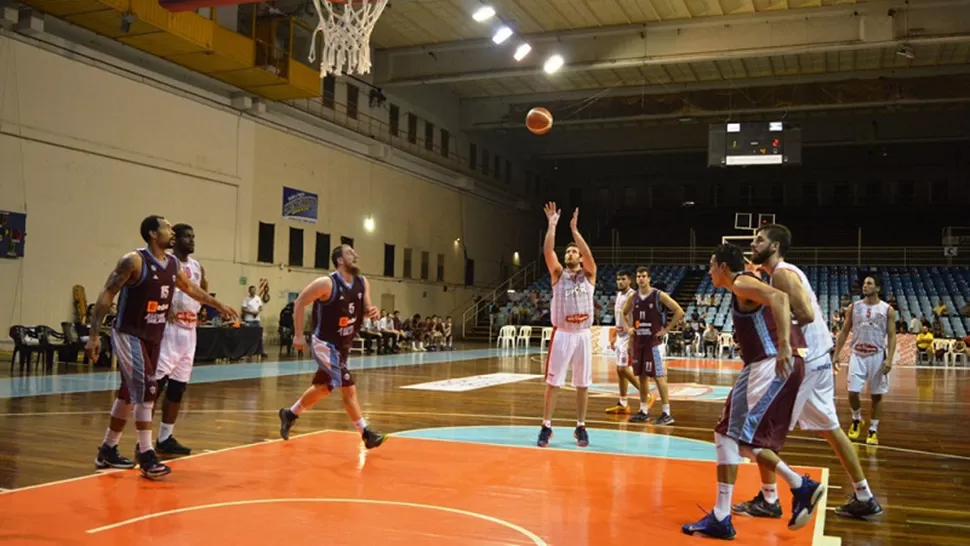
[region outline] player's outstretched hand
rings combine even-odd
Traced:
[[[572,218],[570,222],[570,226],[571,230],[577,230],[578,224],[579,209],[577,207],[574,211]]]
[[[550,224],[556,224],[559,220],[561,211],[557,209],[555,202],[548,202],[544,207],[544,212]]]
[[[368,306],[365,310],[365,317],[373,319],[375,318],[379,318],[380,314],[379,307],[371,305],[373,306]]]
[[[219,302],[215,307],[220,313],[224,318],[230,318],[237,323],[239,319],[238,313],[231,307],[225,305]]]

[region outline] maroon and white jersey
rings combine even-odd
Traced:
[[[552,287],[553,295],[551,303],[551,320],[553,326],[560,329],[576,331],[590,329],[593,321],[594,307],[594,286],[587,278],[582,269],[574,273],[564,269],[558,282]]]
[[[315,336],[322,341],[330,343],[340,351],[347,351],[352,347],[354,338],[363,325],[365,282],[363,276],[355,276],[351,283],[347,283],[336,270],[330,276],[332,283],[331,297],[326,301],[318,300],[314,302],[313,310],[316,320]]]
[[[119,332],[128,334],[149,342],[159,343],[163,335],[171,302],[175,291],[178,262],[174,256],[166,255],[164,261],[160,261],[146,249],[138,249],[142,262],[142,268],[137,281],[133,284],[125,285],[120,292],[118,304],[118,312],[113,327]]]
[[[756,310],[748,312],[739,311],[736,295],[732,302],[732,308],[735,339],[739,345],[742,358],[746,365],[777,356],[778,352],[778,336],[772,311],[769,307],[759,306]],[[799,349],[806,349],[806,344],[801,329],[793,325],[790,329],[790,344],[794,354],[800,354]],[[758,277],[749,272],[742,273],[760,281]]]
[[[635,293],[632,313],[635,332],[635,341],[638,346],[651,347],[663,344],[663,340],[656,338],[656,333],[663,329],[666,324],[666,316],[665,309],[660,302],[660,291],[652,288],[645,294],[641,294],[638,289]]]

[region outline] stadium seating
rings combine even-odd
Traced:
[[[924,315],[932,320],[934,306],[941,302],[946,304],[949,316],[941,317],[945,338],[964,337],[970,332],[970,319],[959,315],[960,310],[970,298],[970,267],[914,267],[892,266],[875,267],[837,266],[809,266],[804,268],[809,281],[817,293],[822,312],[829,322],[834,311],[840,308],[840,298],[849,295],[853,301],[860,299],[859,279],[872,272],[878,273],[883,280],[882,299],[896,298],[900,316],[907,322],[914,316]],[[729,299],[725,290],[714,289],[709,277],[705,276],[694,295],[711,295],[711,306],[699,309],[693,302],[684,309],[689,317],[695,310],[713,317],[714,327],[726,332],[734,331]],[[596,302],[601,307],[600,324],[614,324],[612,300],[615,293],[615,273],[622,268],[634,273],[636,265],[601,265],[597,281]],[[704,266],[650,266],[654,284],[663,283],[667,292],[674,294],[687,273],[706,271]],[[538,290],[546,308],[551,297],[549,276],[545,276],[534,283],[527,291]],[[507,314],[514,304],[510,302],[502,310]]]

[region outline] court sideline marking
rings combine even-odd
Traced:
[[[538,421],[536,416],[526,416],[462,413],[366,410],[365,414],[382,415],[395,415],[449,417],[462,417],[503,420],[521,420]],[[877,451],[881,449],[885,450],[959,460],[970,461],[970,456],[941,452],[937,452],[891,446],[882,444],[875,446],[858,446]],[[87,415],[103,415],[107,413],[102,410],[90,410],[71,412],[42,412],[0,413],[0,417],[29,417]],[[278,414],[278,409],[230,409],[184,410],[180,414],[220,414],[224,413],[245,414]],[[671,425],[662,428],[674,430],[682,430],[711,433],[711,428]],[[824,439],[814,436],[788,435],[788,439],[792,439],[822,443],[826,443]],[[591,419],[586,419],[587,423],[617,426],[626,423],[622,421],[611,421]],[[313,413],[344,414],[344,410],[314,409]],[[618,427],[617,430],[627,430]]]

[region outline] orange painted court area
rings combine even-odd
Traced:
[[[185,545],[302,544],[620,544],[646,540],[658,544],[699,544],[711,541],[682,535],[679,526],[704,516],[698,504],[708,511],[716,493],[714,463],[533,448],[503,447],[459,442],[393,437],[377,451],[365,452],[356,433],[323,431],[296,437],[287,442],[275,441],[189,457],[172,463],[173,473],[163,481],[151,482],[140,477],[137,471],[121,471],[0,494],[0,542],[4,544],[124,545],[152,543]],[[812,544],[819,515],[799,532],[788,532],[785,521],[736,518],[737,544],[788,545]],[[743,465],[736,489],[735,502],[758,491],[760,483],[755,465]],[[818,480],[822,470],[807,469]]]

